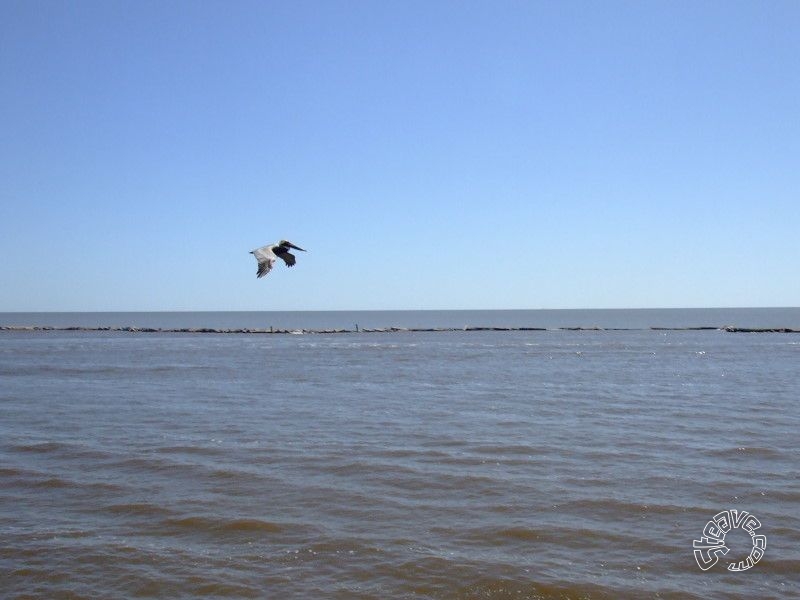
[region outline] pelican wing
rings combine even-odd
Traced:
[[[296,261],[296,257],[291,253],[284,250],[278,249],[276,252],[277,256],[283,260],[286,263],[287,267],[291,267],[295,265]]]
[[[269,273],[275,261],[275,258],[269,259],[259,260],[258,265],[257,278],[263,277]]]
[[[269,273],[275,263],[276,257],[269,246],[264,246],[266,247],[259,248],[251,252],[254,255],[258,262],[257,278],[263,277]]]

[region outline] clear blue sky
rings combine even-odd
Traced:
[[[0,14],[0,311],[67,310],[220,310],[800,306],[800,2],[598,2],[276,1],[68,2],[3,0]],[[284,237],[308,249],[291,271],[279,264],[268,277],[257,281],[251,249]]]

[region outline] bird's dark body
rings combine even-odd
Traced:
[[[289,246],[281,245],[276,248],[273,251],[276,255],[284,261],[288,267],[292,267],[296,263],[296,259],[294,255],[289,252]]]

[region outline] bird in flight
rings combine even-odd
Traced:
[[[277,258],[281,258],[286,263],[287,267],[292,267],[296,262],[295,256],[289,252],[289,249],[297,249],[295,250],[306,251],[286,240],[280,240],[280,242],[264,246],[249,252],[254,255],[258,262],[257,278],[261,278],[268,274],[272,268]]]

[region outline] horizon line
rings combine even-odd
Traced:
[[[260,312],[271,313],[275,312],[284,313],[343,312],[472,312],[476,311],[487,312],[538,311],[623,311],[638,310],[642,311],[653,310],[734,310],[757,309],[800,309],[800,306],[784,306],[771,305],[767,306],[678,306],[646,307],[615,307],[537,308],[404,308],[370,309],[361,308],[353,309],[308,309],[294,310],[272,309],[237,309],[233,310],[215,309],[167,309],[145,310],[140,309],[128,310],[0,310],[0,314],[50,314],[59,313],[63,314],[132,313],[255,313]]]

